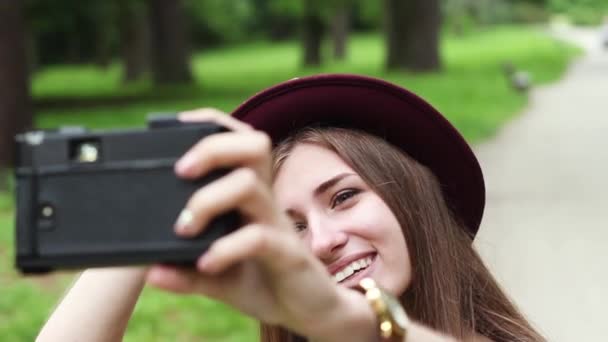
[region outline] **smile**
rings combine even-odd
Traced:
[[[339,270],[333,275],[334,279],[337,283],[341,283],[368,268],[372,263],[374,259],[373,256],[367,256],[354,261]]]

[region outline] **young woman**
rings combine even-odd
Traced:
[[[380,80],[350,75],[323,75],[289,81],[260,93],[241,105],[231,117],[206,109],[180,114],[183,121],[211,120],[226,126],[232,131],[204,138],[174,165],[177,176],[194,179],[217,167],[231,167],[235,171],[199,190],[191,197],[175,224],[176,233],[185,237],[198,235],[212,217],[236,207],[247,219],[246,225],[215,242],[198,261],[196,269],[189,270],[157,265],[147,268],[86,270],[40,332],[39,340],[119,340],[144,282],[177,293],[195,293],[218,299],[261,321],[261,341],[398,341],[543,341],[500,289],[471,245],[483,212],[485,191],[481,171],[473,153],[458,132],[432,107],[408,91]],[[401,316],[403,307],[410,319]]]

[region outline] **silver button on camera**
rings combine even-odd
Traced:
[[[45,137],[45,133],[42,131],[31,131],[33,132],[28,132],[24,134],[24,138],[27,144],[34,146],[39,145],[43,142]]]

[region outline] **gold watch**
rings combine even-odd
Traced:
[[[405,311],[398,300],[393,295],[382,289],[372,278],[365,278],[360,281],[359,285],[366,297],[376,315],[379,326],[379,331],[382,338],[387,339],[391,339],[397,337],[402,341],[406,337],[409,324],[409,319]]]

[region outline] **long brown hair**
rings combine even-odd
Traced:
[[[437,330],[462,340],[469,339],[478,334],[497,342],[506,341],[544,341],[543,337],[537,333],[503,292],[472,246],[472,237],[452,213],[442,194],[439,182],[431,172],[402,151],[382,139],[363,132],[340,128],[308,128],[283,141],[274,151],[275,161],[275,174],[296,145],[304,143],[318,145],[334,152],[359,174],[362,178],[388,205],[401,225],[412,262],[413,278],[409,288],[399,298],[411,318]],[[266,342],[284,342],[299,341],[298,337],[279,327],[261,324],[261,341]]]

